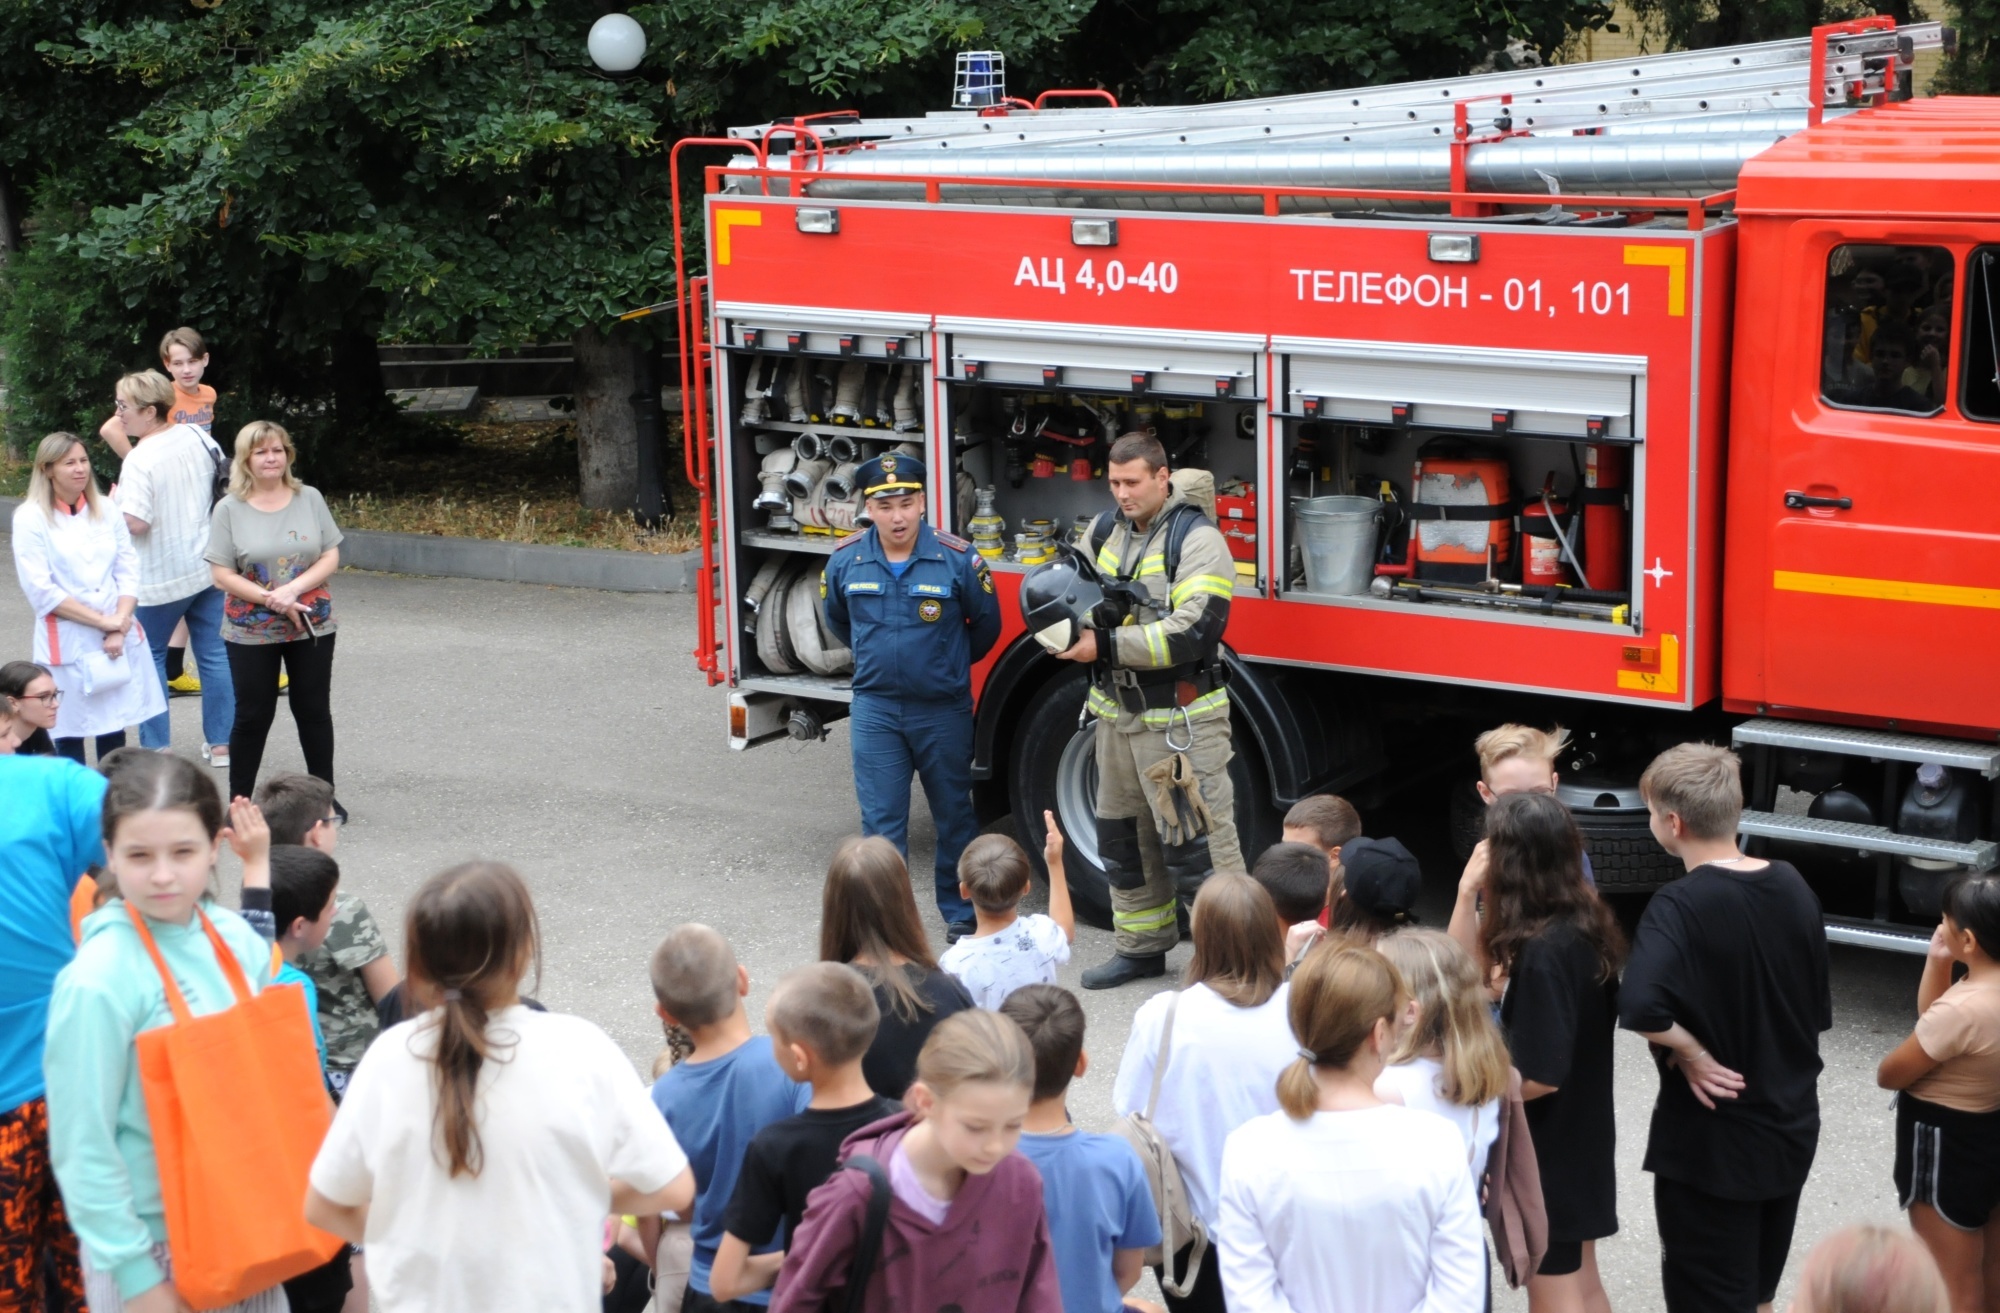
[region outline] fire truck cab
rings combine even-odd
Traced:
[[[1043,808],[1060,817],[1080,908],[1109,916],[1096,850],[1084,676],[1025,637],[1013,598],[1022,576],[1105,507],[1103,452],[1122,431],[1155,431],[1178,466],[1208,471],[1239,568],[1228,633],[1240,823],[1250,855],[1273,838],[1284,807],[1320,790],[1376,797],[1426,778],[1450,787],[1461,850],[1476,836],[1469,738],[1504,719],[1571,728],[1561,783],[1606,891],[1643,892],[1679,873],[1649,836],[1635,779],[1659,748],[1695,737],[1737,744],[1747,762],[1745,835],[1809,873],[1837,940],[1921,952],[1949,879],[1994,866],[2000,703],[1987,663],[2000,640],[2000,515],[1981,491],[2000,483],[2000,349],[1992,284],[1999,232],[2000,114],[1987,100],[1886,101],[1927,29],[1865,19],[1789,44],[1192,110],[1023,109],[1017,101],[915,121],[801,120],[744,132],[738,159],[707,171],[708,270],[683,296],[689,470],[713,516],[712,582],[696,657],[730,690],[731,745],[820,736],[846,710],[845,655],[818,621],[818,566],[862,512],[849,480],[855,461],[908,442],[934,472],[927,513],[989,557],[1009,627],[975,675],[980,809],[1037,834]],[[1573,190],[1616,173],[1622,195]],[[1645,112],[1609,99],[1644,88]]]

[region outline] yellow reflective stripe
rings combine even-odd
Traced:
[[[1773,574],[1773,588],[1780,590],[1873,600],[1884,600],[2000,610],[2000,589],[1980,587],[1775,570]]]
[[[1155,907],[1128,912],[1113,912],[1114,929],[1137,933],[1162,931],[1175,926],[1177,919],[1177,904],[1172,901]]]
[[[1089,692],[1087,703],[1090,711],[1101,718],[1115,720],[1119,713],[1119,705],[1115,699],[1096,687],[1092,687]]]
[[[1205,719],[1219,712],[1226,715],[1229,705],[1226,690],[1217,689],[1196,699],[1185,710],[1190,721]],[[1144,710],[1141,718],[1142,724],[1149,729],[1166,729],[1180,719],[1180,708],[1160,708]]]
[[[1177,609],[1190,597],[1197,595],[1233,597],[1233,581],[1218,575],[1200,575],[1183,581],[1173,587],[1170,596],[1171,605]]]
[[[1149,656],[1156,667],[1169,665],[1168,645],[1163,622],[1154,622],[1140,627],[1145,639]]]
[[[1097,558],[1097,563],[1100,569],[1116,573],[1119,565],[1118,555],[1107,546],[1100,549]]]

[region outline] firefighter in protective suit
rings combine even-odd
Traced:
[[[1112,630],[1089,630],[1061,657],[1093,666],[1088,708],[1096,717],[1098,851],[1111,885],[1117,955],[1082,976],[1085,988],[1104,989],[1165,972],[1165,954],[1178,943],[1178,906],[1191,903],[1210,871],[1245,872],[1234,820],[1230,710],[1219,653],[1237,573],[1224,537],[1200,509],[1171,485],[1164,448],[1153,436],[1129,433],[1113,444],[1108,461],[1109,482],[1120,514],[1100,517],[1086,545],[1104,576],[1136,584],[1149,601]],[[1192,766],[1192,781],[1176,768]]]

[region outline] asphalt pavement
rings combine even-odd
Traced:
[[[400,956],[402,908],[427,876],[472,857],[509,861],[529,879],[540,915],[544,958],[532,992],[552,1008],[587,1016],[611,1034],[643,1071],[661,1046],[645,966],[663,932],[681,921],[702,920],[726,934],[751,974],[753,1021],[778,975],[816,957],[820,879],[836,841],[859,828],[844,724],[825,743],[728,749],[724,690],[708,687],[693,661],[695,602],[690,595],[636,595],[342,572],[332,583],[339,628],[334,680],[338,796],[352,813],[339,850],[344,886],[363,895]],[[1789,1278],[1812,1241],[1845,1222],[1895,1220],[1889,1096],[1873,1085],[1874,1066],[1913,1023],[1918,960],[1834,947],[1835,1028],[1824,1038],[1823,1139],[1802,1207]],[[1649,1178],[1639,1169],[1656,1078],[1642,1042],[1624,1033],[1617,1038],[1621,1233],[1598,1246],[1611,1304],[1620,1311],[1661,1309]],[[1072,1114],[1086,1128],[1109,1129],[1111,1084],[1133,1012],[1163,981],[1085,993],[1093,1070],[1072,1089]],[[1440,859],[1445,818],[1408,806],[1381,820],[1426,857],[1427,909],[1441,920],[1458,873]],[[933,829],[918,790],[912,822],[912,864],[937,947],[943,938],[929,895]],[[31,618],[18,588],[0,586],[0,660],[27,655]],[[267,771],[303,769],[290,718],[282,703],[264,764]],[[1111,952],[1110,933],[1081,926],[1064,985]],[[198,699],[173,701],[176,750],[199,753]],[[1526,1299],[1498,1285],[1495,1308],[1525,1309]]]

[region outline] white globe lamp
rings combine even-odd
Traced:
[[[640,65],[646,51],[646,38],[644,30],[638,22],[626,14],[614,13],[598,18],[590,29],[587,41],[589,55],[596,66],[606,73],[616,74],[630,73]]]

